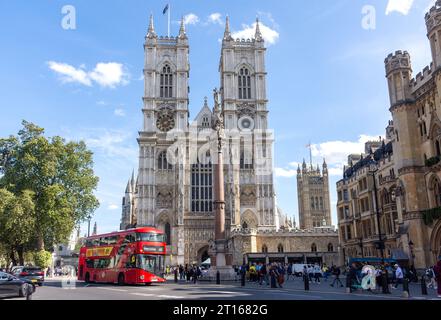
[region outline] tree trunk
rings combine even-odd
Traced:
[[[37,241],[37,250],[39,251],[44,250],[44,239],[42,235],[39,235]]]
[[[25,261],[24,260],[24,253],[23,246],[19,246],[17,249],[17,251],[19,259],[19,264],[22,266],[24,266]]]
[[[17,265],[17,261],[15,255],[14,249],[12,247],[10,250],[10,260],[12,261],[12,265],[15,266]]]

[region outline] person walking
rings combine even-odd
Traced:
[[[259,285],[262,285],[264,281],[267,286],[268,284],[267,273],[267,269],[266,264],[263,264],[260,269],[260,280]]]
[[[289,263],[288,267],[287,268],[287,277],[286,281],[288,281],[290,277],[291,277],[295,278],[294,277],[292,273],[293,271],[293,267],[292,263]]]
[[[277,268],[275,264],[273,264],[272,266],[271,264],[270,274],[271,288],[277,288],[277,281],[278,275]]]
[[[285,281],[285,269],[283,265],[279,264],[277,269],[278,275],[278,284],[280,288],[283,288],[283,286],[282,286]]]
[[[427,270],[426,268],[425,274],[427,279],[428,285],[427,283],[427,288],[431,288],[437,290],[437,286],[435,273],[434,270],[435,266],[431,267],[430,266]]]
[[[320,266],[317,264],[315,264],[313,269],[315,282],[316,283],[320,284],[321,270]]]
[[[334,277],[333,283],[329,285],[333,287],[334,287],[335,284],[338,283],[340,284],[340,287],[343,287],[343,283],[341,282],[340,277],[341,272],[340,268],[334,265],[333,265],[331,269],[331,271]]]
[[[308,270],[307,268],[309,281],[311,284],[313,277],[314,273],[314,269],[312,265],[308,265]]]
[[[441,298],[441,257],[439,257],[439,260],[434,268],[435,277],[437,282],[437,290],[438,298]]]
[[[397,264],[395,264],[395,275],[396,281],[395,286],[392,287],[395,289],[397,289],[399,284],[403,285],[403,283],[404,275],[401,267]]]

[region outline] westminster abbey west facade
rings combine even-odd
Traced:
[[[128,183],[123,201],[121,230],[137,226],[154,226],[165,231],[169,242],[167,264],[200,263],[208,258],[208,251],[214,240],[213,169],[217,154],[216,135],[212,129],[212,112],[207,97],[202,108],[194,121],[189,123],[189,45],[183,21],[177,37],[157,37],[152,16],[144,44],[145,53],[143,114],[143,127],[139,134],[139,166],[137,178],[134,174]],[[273,134],[268,129],[268,114],[266,92],[265,47],[258,21],[256,25],[255,38],[246,40],[232,39],[227,17],[219,65],[221,102],[223,106],[225,131],[224,159],[226,227],[229,250],[233,253],[233,264],[243,264],[244,254],[276,252],[284,259],[283,253],[298,251],[300,239],[306,232],[294,231],[294,223],[281,213],[276,204],[273,176]],[[317,247],[329,248],[330,242],[337,249],[337,234],[329,229],[308,233],[309,238],[317,235],[317,239],[308,238]],[[304,251],[310,251],[309,240]],[[336,253],[328,251],[328,255]]]

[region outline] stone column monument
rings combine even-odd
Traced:
[[[234,279],[235,274],[231,264],[232,262],[231,245],[231,241],[226,240],[225,223],[225,202],[224,179],[223,149],[225,136],[224,131],[224,121],[223,110],[221,110],[219,99],[220,94],[218,90],[214,88],[213,130],[214,129],[217,135],[217,160],[214,166],[214,199],[215,221],[215,239],[210,244],[209,254],[211,258],[211,265],[210,276],[215,276],[219,270],[222,280],[227,280]]]

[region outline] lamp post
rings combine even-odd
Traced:
[[[371,163],[369,167],[369,171],[372,176],[373,180],[374,196],[375,206],[375,210],[377,222],[378,230],[378,245],[380,250],[382,262],[383,266],[384,264],[384,242],[382,236],[380,220],[380,214],[378,208],[378,204],[377,191],[375,174],[378,170],[378,169],[376,165],[377,164]]]
[[[90,225],[92,216],[90,215],[88,215],[88,237],[90,237]]]

